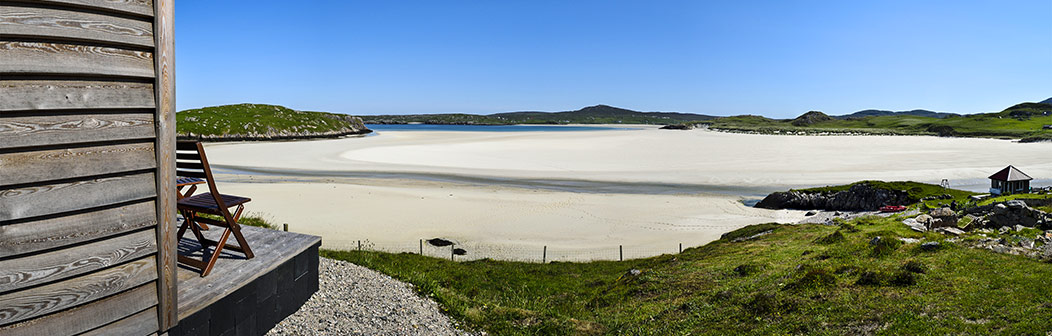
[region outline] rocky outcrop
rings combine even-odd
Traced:
[[[694,128],[693,124],[671,124],[660,127],[659,129],[680,130],[690,130]]]
[[[893,190],[876,188],[866,183],[859,183],[851,186],[848,190],[831,193],[808,192],[793,190],[786,192],[774,192],[755,205],[759,208],[771,209],[824,210],[851,211],[874,211],[885,205],[906,205],[911,203],[907,191]]]
[[[1017,200],[1012,200],[1006,202],[971,208],[965,210],[966,213],[976,217],[973,222],[973,226],[990,228],[1011,227],[1018,225],[1025,227],[1033,227],[1045,229],[1052,228],[1052,214],[1047,213],[1030,207],[1025,202]]]
[[[816,123],[826,121],[832,120],[832,118],[824,113],[820,111],[810,111],[794,119],[791,123],[792,125],[801,127],[805,126],[809,126]]]

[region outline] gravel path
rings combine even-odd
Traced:
[[[412,286],[375,271],[344,261],[320,258],[319,273],[319,290],[298,311],[275,326],[267,335],[474,335],[457,329],[449,317],[441,313],[438,303],[415,294]]]

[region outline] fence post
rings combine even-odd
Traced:
[[[546,263],[546,254],[547,246],[544,246],[543,249],[542,260],[542,264],[545,263]]]
[[[283,226],[283,230],[286,232],[288,232],[288,227],[289,227],[288,223],[284,223]]]
[[[454,254],[455,248],[455,244],[452,244],[451,247],[451,261],[456,261],[454,260],[455,252]]]
[[[679,253],[682,253],[683,248],[682,245],[684,244],[680,243],[679,244]]]
[[[623,245],[619,245],[619,261],[623,261]]]
[[[420,239],[419,242],[419,248],[420,254],[422,257],[423,253],[423,239]]]
[[[358,251],[361,251],[362,250],[361,241],[359,240],[357,241],[358,247]]]

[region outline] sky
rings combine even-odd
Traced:
[[[569,1],[539,0],[517,1],[240,1],[177,1],[175,11],[177,109],[240,103],[277,104],[300,110],[336,112],[359,115],[463,112],[482,114],[515,111],[567,111],[601,103],[640,111],[668,111],[723,115],[755,114],[785,119],[816,109],[835,116],[869,108],[892,110],[924,109],[961,113],[996,112],[1017,103],[1052,98],[1052,1],[806,1]]]

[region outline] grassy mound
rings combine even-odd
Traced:
[[[874,217],[839,227],[819,225],[759,225],[737,230],[718,241],[677,254],[620,262],[608,261],[540,264],[488,260],[457,262],[411,254],[346,251],[321,251],[322,256],[351,261],[413,284],[420,293],[436,299],[450,315],[472,327],[500,335],[693,334],[909,334],[1025,334],[1052,328],[1052,287],[1045,285],[1052,274],[1052,265],[1019,256],[1005,255],[943,242],[938,251],[922,251],[915,243],[903,244],[900,237],[942,241],[943,235],[912,232],[896,219]],[[738,242],[732,240],[769,231],[766,235]]]
[[[922,202],[922,200],[929,199],[934,202],[924,202],[930,205],[937,205],[937,203],[949,203],[956,200],[959,204],[969,201],[969,197],[977,193],[949,188],[944,188],[938,185],[907,181],[899,181],[891,182],[867,180],[844,185],[821,187],[795,190],[800,192],[829,194],[847,190],[857,184],[867,184],[877,189],[891,190],[907,192],[910,203]]]
[[[773,119],[749,116],[726,117],[693,123],[707,125],[712,128],[730,131],[753,132],[771,134],[794,134],[853,133],[899,135],[926,135],[1023,139],[1029,142],[1052,140],[1052,129],[1044,129],[1043,125],[1052,125],[1052,105],[1040,103],[1021,103],[999,112],[947,117],[943,118],[909,115],[868,116],[859,118],[809,118],[805,121],[798,119]]]
[[[177,124],[177,132],[180,136],[229,137],[309,137],[313,135],[333,135],[343,133],[369,133],[359,118],[347,115],[330,113],[297,111],[281,106],[258,104],[238,104],[234,105],[215,106],[181,111],[176,114]]]

